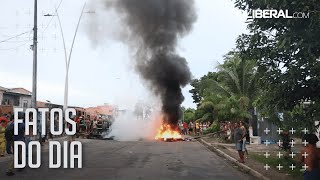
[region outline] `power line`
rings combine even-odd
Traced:
[[[1,43],[8,41],[14,38],[18,37],[31,31],[33,30],[29,30],[29,31],[24,32],[20,34],[14,36],[1,41],[0,42]]]
[[[0,49],[1,50],[3,51],[8,50],[14,50],[25,45],[31,41],[31,40],[27,42],[26,42],[15,47],[8,48],[4,49]]]

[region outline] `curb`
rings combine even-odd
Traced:
[[[262,174],[242,163],[240,163],[234,158],[230,156],[224,152],[214,146],[202,139],[197,140],[202,143],[206,146],[212,151],[213,151],[217,153],[221,156],[222,156],[233,163],[239,166],[241,171],[245,172],[259,179],[267,180],[271,180],[270,179],[266,177]]]

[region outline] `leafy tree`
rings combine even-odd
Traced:
[[[225,56],[225,62],[217,67],[218,72],[214,73],[208,73],[208,75],[194,81],[195,85],[191,92],[196,92],[198,93],[195,101],[201,100],[195,115],[196,118],[201,118],[202,121],[225,120],[233,120],[248,119],[253,117],[248,113],[248,109],[252,107],[252,103],[257,93],[256,79],[255,72],[256,74],[255,63],[256,62],[247,60],[247,61],[241,59],[237,53],[230,53]]]
[[[276,112],[288,112],[289,114],[295,112],[297,107],[301,106],[305,102],[312,102],[307,108],[301,109],[300,114],[306,115],[302,120],[312,122],[319,117],[320,89],[320,40],[320,2],[313,0],[303,1],[297,0],[285,1],[273,0],[254,1],[250,0],[235,0],[235,7],[236,7],[248,13],[256,9],[288,9],[290,13],[297,12],[302,12],[309,13],[309,18],[301,19],[297,18],[289,19],[277,18],[263,19],[257,19],[248,20],[248,28],[251,33],[241,35],[237,41],[237,48],[241,53],[242,56],[248,59],[257,59],[258,69],[258,73],[261,87],[265,90],[264,97],[260,100],[268,107],[265,107],[271,116],[276,115]]]
[[[195,120],[195,110],[191,108],[187,108],[189,109],[184,110],[184,121],[188,123],[191,121]]]
[[[197,106],[199,106],[201,101],[203,100],[203,98],[207,92],[210,85],[208,82],[208,81],[213,80],[217,81],[218,75],[218,73],[216,72],[208,72],[207,75],[205,75],[199,79],[195,79],[191,82],[191,86],[193,86],[193,90],[192,88],[189,92],[191,93],[194,100],[193,102],[197,104]]]

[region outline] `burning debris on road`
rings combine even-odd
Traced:
[[[177,54],[176,49],[178,39],[189,33],[193,25],[197,18],[193,0],[118,0],[116,1],[105,1],[106,7],[111,7],[115,9],[122,21],[127,25],[128,29],[126,40],[129,45],[133,45],[135,53],[135,69],[146,82],[149,88],[155,95],[160,97],[162,105],[162,112],[167,117],[164,123],[165,127],[170,126],[162,133],[166,134],[169,129],[171,131],[176,129],[179,117],[181,116],[180,111],[180,106],[184,99],[181,88],[187,85],[191,79],[191,74],[186,59]],[[168,133],[176,137],[175,134]]]
[[[170,124],[162,124],[160,128],[159,128],[156,136],[155,137],[156,140],[171,141],[181,140],[183,139],[178,129],[174,127],[171,127]]]

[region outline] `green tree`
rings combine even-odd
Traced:
[[[261,88],[265,90],[263,101],[271,115],[275,115],[278,112],[292,112],[296,106],[300,106],[302,103],[308,101],[313,103],[307,108],[303,109],[303,113],[307,115],[304,120],[312,121],[319,117],[320,87],[320,31],[320,2],[313,0],[306,1],[294,0],[289,1],[285,0],[281,1],[277,0],[259,0],[255,1],[249,0],[235,0],[235,7],[236,7],[250,14],[252,10],[259,9],[288,9],[290,13],[297,12],[302,12],[309,13],[309,18],[301,19],[297,18],[289,19],[278,18],[260,19],[248,19],[248,27],[250,33],[239,36],[237,43],[237,48],[243,57],[247,59],[257,59],[259,80]]]
[[[200,118],[204,121],[217,119],[222,120],[233,120],[248,119],[252,116],[248,113],[248,109],[252,107],[252,103],[257,93],[255,61],[242,60],[237,53],[230,53],[225,56],[225,60],[224,63],[218,66],[218,72],[210,74],[213,76],[205,76],[195,81],[197,85],[190,92],[198,92],[197,100],[201,99],[195,115],[196,118]]]
[[[195,109],[191,108],[187,108],[189,109],[184,110],[184,122],[190,123],[188,122],[193,121],[195,120]]]
[[[207,92],[210,85],[211,84],[207,82],[211,80],[216,80],[217,82],[218,74],[217,72],[208,72],[207,75],[205,75],[199,79],[195,79],[191,82],[191,86],[194,88],[189,91],[192,95],[194,101],[192,101],[198,105],[196,106],[199,106],[201,101],[202,101],[206,93]]]

